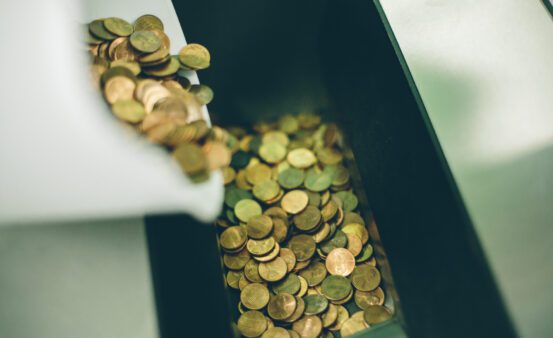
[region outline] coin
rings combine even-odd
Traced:
[[[284,159],[286,155],[286,148],[282,144],[275,142],[270,142],[262,144],[259,150],[259,154],[264,161],[272,164],[277,163]]]
[[[153,15],[149,14],[145,15],[143,15],[138,18],[134,23],[134,29],[135,31],[146,30],[153,30],[155,29],[163,31],[164,30],[164,26],[161,20],[157,17]]]
[[[286,276],[287,270],[287,266],[285,261],[281,257],[277,257],[273,260],[268,262],[263,262],[259,264],[259,273],[262,278],[266,281],[271,282],[276,282],[282,279]]]
[[[336,321],[338,317],[338,311],[339,307],[340,306],[329,303],[327,310],[321,317],[323,326],[325,328],[327,328],[333,325]]]
[[[291,338],[291,337],[289,333],[286,329],[279,327],[274,327],[269,329],[260,337],[263,338]]]
[[[262,284],[258,283],[253,283],[246,286],[242,291],[240,295],[240,300],[243,305],[247,308],[251,310],[259,310],[263,308],[268,304],[270,297],[268,289]]]
[[[261,163],[256,164],[246,168],[246,179],[250,184],[255,185],[271,179],[272,173],[271,169],[268,165]]]
[[[247,233],[250,238],[257,239],[262,239],[270,235],[273,229],[273,223],[272,219],[268,216],[262,215],[257,215],[250,218],[247,223]]]
[[[249,199],[242,199],[235,205],[234,210],[236,215],[241,221],[246,222],[252,217],[257,216],[262,214],[262,210],[258,203],[253,200]]]
[[[348,279],[342,276],[336,275],[330,275],[322,282],[321,287],[322,294],[330,300],[340,300],[346,298],[352,291],[351,283]]]
[[[346,234],[347,238],[347,249],[351,252],[354,257],[359,255],[363,249],[361,240],[357,235],[353,234]]]
[[[364,320],[360,320],[352,316],[352,317],[343,322],[342,326],[340,330],[340,333],[342,337],[348,337],[369,327],[365,322]]]
[[[320,210],[313,206],[308,205],[305,209],[296,215],[295,215],[293,219],[296,226],[299,230],[308,232],[314,230],[320,223],[322,218]]]
[[[359,264],[360,263],[367,261],[372,256],[373,252],[373,247],[369,244],[368,244],[364,247],[363,247],[361,252],[358,256],[356,260]]]
[[[309,149],[303,148],[299,148],[290,151],[287,156],[287,161],[294,167],[300,169],[304,169],[310,167],[316,163],[317,159],[313,153]]]
[[[207,105],[213,100],[214,96],[213,90],[208,86],[203,84],[195,84],[190,86],[189,91],[190,93],[194,94],[194,96],[201,105]]]
[[[259,183],[254,186],[252,191],[254,195],[258,200],[263,201],[268,201],[274,198],[279,194],[280,190],[278,183],[272,180],[266,180]]]
[[[252,259],[245,264],[245,265],[243,269],[243,273],[244,275],[250,282],[255,283],[262,283],[264,282],[262,278],[260,276],[258,270],[258,266],[259,266],[256,260]]]
[[[331,331],[339,331],[342,327],[343,323],[348,319],[349,319],[349,314],[346,308],[342,306],[338,306],[338,313],[337,318],[334,324],[335,325],[333,325],[327,328]]]
[[[226,229],[221,235],[219,239],[221,246],[225,249],[229,250],[233,250],[239,248],[246,242],[247,238],[247,231],[243,228],[239,226],[234,226]]]
[[[367,292],[356,290],[354,295],[355,303],[359,308],[364,309],[372,305],[383,305],[385,300],[385,295],[382,289],[379,287],[374,290]]]
[[[350,275],[354,271],[355,265],[355,258],[349,250],[342,248],[336,248],[331,251],[328,255],[326,261],[326,267],[329,273],[333,275],[338,275],[346,277]]]
[[[286,212],[290,214],[295,215],[303,211],[308,205],[308,198],[307,194],[303,191],[299,190],[293,190],[288,192],[284,195],[281,203],[282,207]]]
[[[305,316],[301,319],[295,322],[292,327],[294,331],[295,331],[303,338],[317,338],[321,334],[322,330],[322,323],[319,317],[311,315],[313,316]]]
[[[381,279],[380,273],[377,268],[370,265],[361,265],[356,267],[352,274],[352,283],[354,287],[358,290],[363,291],[371,291],[375,289],[379,286]]]
[[[308,288],[308,284],[305,278],[301,276],[298,276],[298,277],[300,281],[300,289],[297,294],[298,297],[303,297],[307,292]]]
[[[136,85],[134,81],[128,77],[122,76],[116,76],[111,78],[105,83],[104,92],[105,97],[109,104],[113,104],[118,101],[121,100],[129,101],[133,99],[133,96]]]
[[[120,36],[128,36],[132,34],[134,30],[132,25],[126,21],[120,18],[112,17],[111,17],[104,20],[104,25],[106,30],[107,30],[111,33]]]
[[[301,234],[292,237],[288,243],[288,248],[293,251],[295,255],[298,262],[302,262],[307,260],[311,258],[314,254],[316,249],[316,244],[312,238],[312,237],[308,235]]]
[[[177,161],[185,173],[186,173],[192,176],[200,173],[206,170],[208,165],[207,160],[204,154],[199,146],[195,144],[189,143],[183,143],[178,146],[173,152],[173,156]]]
[[[226,281],[228,286],[234,289],[239,289],[239,281],[243,274],[240,272],[229,270],[227,273],[226,277]]]
[[[354,234],[358,236],[362,241],[363,245],[367,242],[369,237],[367,229],[362,225],[357,223],[351,223],[342,227],[342,231],[347,234]]]
[[[276,242],[273,237],[267,237],[267,238],[259,240],[248,239],[247,244],[247,249],[252,255],[257,256],[263,256],[268,254],[275,248]]]
[[[156,34],[150,31],[139,31],[132,33],[129,40],[132,46],[137,50],[141,52],[148,53],[154,52],[161,47],[161,41]]]
[[[244,268],[247,263],[250,259],[250,257],[247,251],[243,250],[235,254],[231,254],[225,253],[223,257],[223,262],[225,266],[229,269],[234,270],[240,270]]]
[[[327,190],[331,186],[332,182],[332,176],[328,173],[324,171],[322,172],[318,172],[314,170],[308,170],[306,174],[304,184],[307,189],[314,192],[321,192]]]
[[[320,248],[323,253],[328,255],[333,249],[346,247],[347,243],[347,236],[341,230],[337,230],[333,237],[329,240],[321,244]]]
[[[88,27],[91,34],[96,37],[102,40],[113,40],[117,38],[117,36],[111,33],[105,28],[104,24],[104,20],[100,19],[91,22]]]
[[[284,320],[284,321],[288,323],[292,323],[296,321],[303,316],[305,309],[305,303],[303,299],[299,296],[295,297],[297,304],[296,308],[293,314],[288,318]]]
[[[131,123],[137,123],[143,120],[146,115],[143,107],[140,103],[135,100],[131,99],[119,99],[112,105],[112,109],[115,116],[124,121]]]
[[[328,307],[329,303],[327,299],[323,296],[318,294],[310,295],[304,297],[305,307],[305,315],[316,315],[320,314],[325,311]]]
[[[238,320],[237,325],[239,330],[242,335],[249,338],[253,338],[257,337],[261,335],[266,331],[267,327],[267,321],[262,313],[258,311],[248,311],[243,313]]]
[[[302,276],[307,282],[308,286],[312,287],[318,285],[325,279],[327,275],[327,271],[324,264],[318,261],[310,263],[307,267],[300,272],[300,276]]]
[[[209,51],[203,46],[195,43],[191,43],[183,47],[179,52],[179,59],[182,65],[190,69],[197,70],[208,68],[210,64],[210,59],[211,59]]]
[[[279,173],[278,177],[278,181],[281,186],[286,189],[294,189],[300,187],[303,183],[305,175],[303,170],[295,168],[288,168]]]
[[[276,257],[278,256],[280,251],[280,247],[278,243],[275,243],[274,248],[271,252],[264,256],[253,256],[254,259],[259,262],[267,262],[271,261]]]
[[[289,294],[285,293],[280,293],[271,298],[267,307],[267,311],[270,317],[276,320],[284,320],[292,316],[295,311],[297,306],[297,302],[295,297]]]
[[[280,251],[280,257],[286,262],[287,266],[287,272],[291,272],[294,268],[296,264],[296,257],[293,251],[287,248],[281,248]]]
[[[299,277],[295,273],[291,273],[286,275],[283,279],[275,284],[273,284],[272,289],[273,293],[277,294],[282,293],[297,294],[300,289],[301,285]]]
[[[370,325],[375,325],[381,323],[390,319],[392,315],[390,311],[386,307],[378,305],[371,305],[364,309],[364,318],[366,322]]]

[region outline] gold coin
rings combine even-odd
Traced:
[[[358,236],[362,241],[363,245],[368,241],[369,237],[367,229],[361,224],[355,223],[351,223],[342,227],[342,231],[347,234],[354,234]]]
[[[234,270],[242,270],[250,259],[250,257],[247,251],[248,250],[243,250],[235,254],[229,254],[225,253],[223,257],[223,262],[225,266],[229,269]]]
[[[342,337],[348,337],[369,327],[365,322],[364,320],[360,320],[352,316],[352,317],[344,322],[340,330],[340,333]]]
[[[104,20],[100,19],[99,20],[95,20],[90,23],[88,27],[89,27],[89,32],[94,36],[102,40],[113,40],[117,38],[117,36],[111,33],[106,29],[104,24]]]
[[[287,248],[281,248],[279,254],[282,259],[286,262],[287,266],[287,273],[291,272],[294,268],[296,264],[296,259],[295,255],[292,250],[291,250]]]
[[[324,264],[318,261],[313,261],[304,269],[300,272],[300,276],[302,276],[307,282],[308,286],[312,287],[320,284],[324,280],[327,275],[327,271]]]
[[[354,257],[358,256],[361,252],[363,248],[361,239],[355,234],[346,234],[347,238],[348,238],[347,249],[351,252]]]
[[[274,198],[278,195],[280,191],[280,187],[276,181],[270,180],[266,180],[255,185],[252,190],[253,193],[256,198],[261,201],[268,201]]]
[[[324,221],[327,222],[330,220],[337,214],[338,210],[338,205],[332,200],[331,200],[321,209],[321,213]]]
[[[377,268],[370,265],[362,265],[356,267],[352,274],[352,283],[354,287],[358,290],[363,291],[371,291],[375,289],[379,286],[381,280],[381,276],[379,271]]]
[[[289,142],[289,138],[288,137],[284,132],[280,131],[270,131],[266,133],[265,133],[262,138],[262,142],[265,143],[276,142],[282,144],[283,146],[287,146]]]
[[[214,94],[212,90],[209,86],[202,84],[193,84],[195,85],[191,85],[189,89],[189,93],[193,94],[195,98],[200,105],[204,105],[208,104],[213,100]]]
[[[140,52],[149,53],[155,52],[157,50],[161,47],[161,41],[156,34],[150,31],[136,31],[132,33],[129,40],[132,46],[133,47]]]
[[[273,229],[273,220],[269,216],[263,215],[257,215],[250,218],[247,223],[247,233],[250,238],[255,239],[262,239],[270,235]]]
[[[297,304],[296,309],[292,315],[289,318],[285,319],[285,322],[290,323],[292,323],[298,320],[304,314],[305,308],[305,303],[303,299],[299,296],[296,297],[296,300]]]
[[[350,316],[351,319],[360,320],[364,322],[364,311],[359,311]]]
[[[223,180],[225,185],[227,185],[233,182],[236,176],[236,172],[235,171],[232,167],[227,167],[223,168]]]
[[[295,322],[292,327],[294,331],[295,331],[303,338],[317,338],[321,334],[322,330],[322,323],[319,317],[312,315],[308,316],[305,316],[301,319]]]
[[[301,336],[296,332],[292,330],[288,330],[289,333],[291,338],[301,338]]]
[[[330,303],[327,310],[322,316],[322,323],[324,328],[327,328],[333,325],[336,321],[338,317],[338,312],[339,306]]]
[[[129,100],[119,100],[112,105],[112,109],[115,116],[124,121],[131,123],[137,123],[143,120],[146,115],[146,113],[142,105],[135,100],[131,99]]]
[[[133,99],[134,89],[135,91],[136,86],[135,82],[131,79],[125,76],[116,76],[109,79],[105,84],[104,91],[104,95],[109,104],[113,104],[120,100],[126,100],[128,101]]]
[[[316,243],[318,244],[322,242],[327,239],[327,238],[330,234],[331,228],[329,224],[328,223],[324,223],[318,231],[312,236]]]
[[[247,238],[247,231],[242,227],[238,226],[234,226],[226,229],[221,235],[219,240],[221,246],[225,249],[230,250],[234,250],[239,248],[246,242]]]
[[[132,25],[126,21],[120,18],[112,17],[104,20],[104,25],[106,29],[107,30],[111,33],[120,36],[128,36],[132,34],[134,30]]]
[[[249,338],[253,338],[257,337],[261,335],[266,331],[267,327],[267,321],[265,317],[261,312],[257,311],[247,311],[240,316],[237,323],[238,329],[242,335]]]
[[[267,307],[267,311],[270,317],[276,320],[285,320],[293,315],[295,311],[297,306],[297,302],[295,297],[289,294],[285,293],[281,293],[272,297]]]
[[[326,267],[329,273],[333,275],[348,276],[354,271],[355,265],[355,258],[349,250],[342,248],[336,248],[331,251],[327,256],[326,263]]]
[[[263,338],[291,338],[291,337],[287,330],[283,328],[279,327],[274,327],[269,329],[260,337]]]
[[[277,243],[275,243],[274,249],[268,254],[264,256],[253,256],[254,259],[259,262],[267,262],[271,261],[276,257],[279,255],[280,249],[280,245]]]
[[[241,291],[240,298],[241,303],[247,308],[251,310],[259,310],[263,308],[268,304],[270,297],[269,290],[263,284],[257,283],[253,283],[248,285]]]
[[[160,48],[156,51],[152,53],[146,53],[138,55],[138,60],[141,64],[151,66],[158,64],[164,60],[168,59],[170,51],[170,40],[168,36],[162,31],[158,29],[154,29],[150,31],[157,36],[161,42]]]
[[[302,297],[307,293],[309,286],[308,288],[308,284],[305,278],[301,276],[298,276],[298,277],[300,281],[300,289],[297,294],[297,297],[301,298]]]
[[[239,281],[242,276],[242,272],[235,271],[229,270],[227,273],[226,277],[226,281],[228,286],[234,289],[239,289]]]
[[[175,57],[170,57],[166,64],[151,68],[143,68],[143,72],[147,75],[155,77],[165,77],[173,75],[179,70],[180,65],[178,61]],[[142,34],[141,32],[138,33]]]
[[[231,158],[231,153],[227,146],[221,142],[215,141],[208,141],[203,145],[202,149],[206,155],[209,165],[210,170],[216,170],[222,168],[226,168],[230,164]]]
[[[301,262],[309,260],[314,254],[316,250],[316,244],[312,237],[304,234],[300,234],[293,237],[289,240],[288,244],[288,248],[293,251],[296,256],[297,262]]]
[[[189,143],[183,143],[178,146],[173,152],[173,156],[177,161],[185,173],[191,176],[199,174],[203,172],[207,169],[207,159],[199,146],[195,144]]]
[[[295,215],[303,211],[308,205],[309,200],[308,196],[304,191],[298,190],[293,190],[286,193],[283,197],[281,203],[282,207],[286,212],[290,214]]]
[[[259,154],[264,161],[268,163],[273,164],[277,163],[281,161],[285,158],[286,154],[286,147],[276,142],[271,142],[267,143],[263,143],[259,149]]]
[[[245,278],[245,275],[242,274],[240,279],[239,282],[239,288],[241,292],[246,286],[247,286],[252,283],[246,279],[248,278]]]
[[[257,256],[263,256],[268,254],[275,248],[276,242],[273,237],[267,237],[267,238],[259,240],[248,239],[247,244],[247,249],[252,255]]]
[[[135,31],[144,30],[159,30],[163,31],[164,30],[164,26],[161,20],[157,17],[153,15],[149,14],[140,17],[135,21],[134,25],[134,29]]]
[[[274,219],[273,217],[273,236],[278,243],[282,243],[286,238],[288,233],[288,227],[283,219],[275,217]]]
[[[195,43],[191,43],[183,47],[179,52],[179,59],[182,64],[187,68],[194,70],[198,70],[208,68],[210,64],[210,54],[208,50],[204,46]]]
[[[299,148],[290,151],[287,156],[287,161],[294,167],[300,169],[304,169],[309,167],[313,165],[317,162],[317,159],[313,153],[313,152],[308,149],[304,148]]]
[[[390,319],[392,315],[390,311],[386,307],[378,305],[371,305],[364,309],[364,318],[366,322],[370,325],[375,325],[381,323]]]
[[[338,315],[334,325],[333,325],[327,328],[331,331],[339,331],[342,327],[343,323],[348,319],[349,319],[349,313],[346,308],[340,305],[339,307],[338,305]]]
[[[268,262],[263,262],[259,264],[259,274],[265,281],[272,282],[276,282],[282,279],[286,276],[287,270],[287,266],[285,261],[281,257],[277,257],[273,260]]]
[[[262,210],[259,204],[253,200],[249,199],[244,199],[235,204],[234,211],[239,220],[247,223],[251,217],[257,216],[262,214]]]
[[[111,67],[124,67],[130,70],[135,76],[139,74],[141,72],[141,68],[139,64],[137,62],[125,60],[115,60],[110,63]]]
[[[372,305],[383,305],[385,300],[385,295],[383,289],[379,287],[374,290],[367,292],[356,290],[354,295],[354,299],[356,304],[359,308],[364,309]]]
[[[265,164],[259,163],[246,168],[246,179],[250,184],[255,185],[260,183],[271,179],[272,173],[271,168]]]
[[[293,219],[294,223],[298,229],[302,231],[309,232],[315,230],[321,223],[322,216],[320,210],[313,206],[308,205],[305,209],[296,215],[295,215]]]
[[[264,282],[262,278],[260,276],[258,270],[258,263],[253,259],[248,261],[244,267],[243,271],[244,275],[250,282],[255,283],[262,283]]]

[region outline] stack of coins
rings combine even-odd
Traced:
[[[381,276],[370,241],[365,219],[358,211],[358,199],[350,184],[350,172],[345,163],[342,136],[335,124],[321,123],[320,117],[313,114],[285,115],[276,123],[261,123],[254,126],[255,133],[251,134],[240,128],[228,129],[239,140],[232,148],[233,155],[230,166],[224,169],[225,188],[225,207],[217,223],[220,228],[219,242],[222,249],[227,286],[240,292],[238,308],[241,313],[236,327],[244,337],[299,337],[306,338],[348,336],[390,319],[393,311],[384,306],[385,294],[380,286]]]
[[[202,117],[202,105],[208,104],[213,98],[213,91],[206,85],[191,84],[188,78],[191,72],[209,67],[211,58],[208,50],[200,44],[189,44],[181,48],[178,55],[170,55],[170,39],[164,32],[164,26],[161,20],[153,15],[143,15],[132,24],[120,18],[95,19],[86,26],[88,50],[92,57],[92,72],[94,83],[102,92],[113,113],[116,117],[147,137],[150,141],[164,146],[169,149],[186,174],[196,182],[205,181],[209,176],[210,171],[228,166],[232,156],[227,145],[236,142],[233,137],[221,128],[210,129]]]

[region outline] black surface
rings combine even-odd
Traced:
[[[215,88],[215,99],[209,108],[212,116],[221,121],[247,124],[258,119],[274,117],[279,114],[319,108],[334,112],[347,132],[391,266],[410,338],[479,337],[514,337],[515,333],[506,313],[478,240],[417,93],[406,68],[402,68],[402,57],[396,53],[375,5],[367,0],[323,1],[259,1],[255,0],[225,1],[206,0],[192,2],[174,1],[175,7],[188,41],[206,44],[212,53],[212,68],[199,73],[201,81]],[[162,338],[185,337],[228,337],[229,314],[221,278],[222,271],[213,228],[200,225],[188,216],[147,218],[147,231]],[[207,335],[198,328],[210,330]]]
[[[328,41],[337,41],[348,50],[325,49],[329,90],[342,114],[343,125],[347,130],[365,188],[389,259],[410,337],[416,338],[441,337],[516,337],[473,227],[421,101],[399,49],[394,50],[395,39],[385,29],[388,24],[380,19],[378,6],[369,1],[348,0],[331,7],[326,27]],[[341,67],[330,67],[339,56]]]
[[[146,230],[160,333],[162,338],[223,337],[232,337],[230,328],[228,299],[225,292],[220,255],[217,245],[214,225],[201,223],[187,215],[171,215],[146,217]]]

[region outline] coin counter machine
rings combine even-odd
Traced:
[[[223,201],[222,175],[214,174],[208,182],[194,186],[176,168],[165,153],[136,138],[130,141],[108,117],[109,111],[87,87],[78,38],[64,16],[81,17],[84,21],[114,15],[130,20],[148,12],[160,17],[172,42],[172,53],[185,44],[184,35],[207,46],[212,54],[212,67],[201,74],[201,81],[213,87],[216,99],[208,106],[217,125],[249,125],[258,120],[276,118],[279,114],[313,110],[339,122],[353,151],[358,172],[356,186],[365,217],[371,213],[376,221],[369,226],[389,305],[395,310],[392,320],[356,334],[355,338],[512,337],[516,334],[474,226],[442,148],[412,72],[380,1],[305,2],[211,1],[85,1],[83,9],[67,0],[36,4],[26,21],[44,29],[29,28],[17,20],[17,4],[7,5],[0,22],[2,40],[15,49],[33,41],[40,50],[43,64],[33,75],[33,89],[24,81],[1,85],[7,106],[24,109],[27,115],[2,116],[2,186],[0,204],[0,264],[8,273],[0,276],[0,337],[28,337],[41,332],[43,337],[139,337],[233,337],[230,322],[238,316],[225,288],[213,221]],[[0,54],[2,73],[10,79],[20,76],[7,54]],[[52,35],[67,43],[61,48],[48,48]],[[21,54],[21,64],[37,64],[33,54]],[[68,252],[47,245],[74,245]],[[32,273],[13,266],[27,263]],[[19,28],[20,35],[10,37],[9,30]],[[9,152],[7,146],[17,144],[19,152]],[[52,272],[60,274],[68,280],[50,277]],[[38,118],[49,107],[47,120]],[[34,137],[21,139],[21,130]],[[190,73],[191,81],[198,83],[196,73]],[[58,239],[48,241],[48,230]]]

